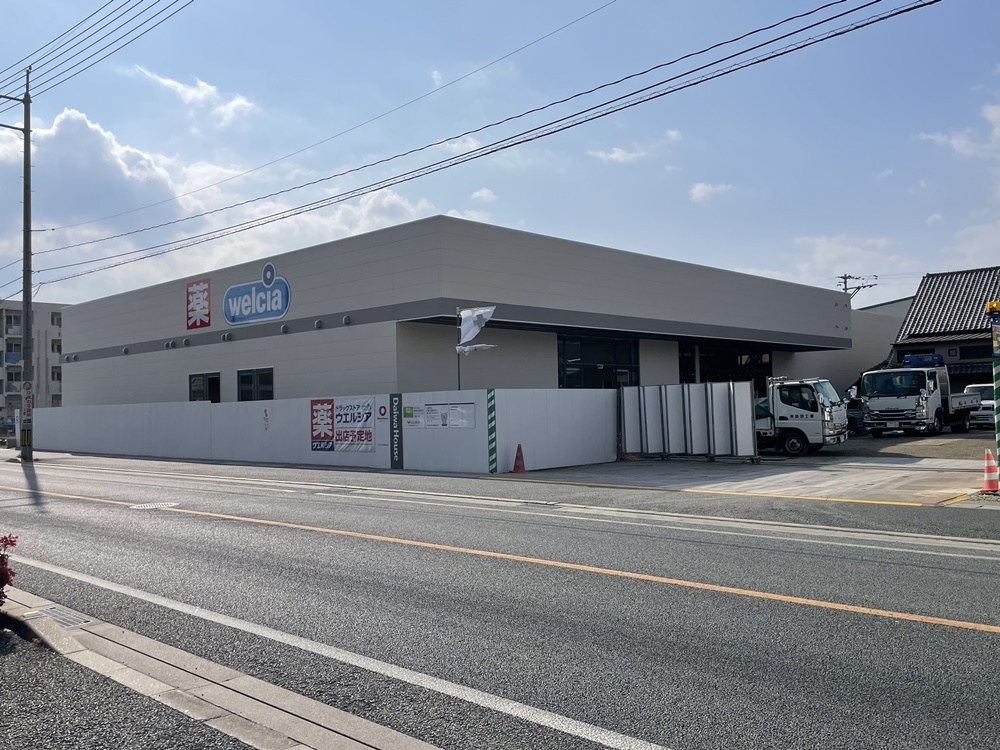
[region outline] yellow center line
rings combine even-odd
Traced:
[[[714,592],[853,613],[1000,634],[1000,626],[841,603],[667,577],[527,556],[345,530],[196,510],[171,507],[150,509],[161,512],[176,513],[292,529],[401,545],[510,561],[669,585],[690,589]],[[32,490],[41,495],[111,504],[130,507],[133,503],[83,496]],[[25,492],[25,488],[0,486],[0,488]]]
[[[637,485],[573,481],[534,479],[525,479],[514,477],[506,477],[485,475],[479,478],[497,481],[510,481],[534,483],[609,488],[680,492],[760,497],[868,504],[904,506],[915,507],[925,507],[925,504],[916,502],[879,500],[817,496],[782,494],[761,491],[757,492],[686,488],[681,488],[647,485]]]
[[[106,499],[53,492],[53,491],[33,489],[29,487],[17,487],[0,485],[0,490],[9,490],[17,492],[25,492],[35,495],[41,495],[69,499],[75,499],[130,507],[136,503],[132,502],[125,502]]]

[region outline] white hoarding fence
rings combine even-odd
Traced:
[[[620,412],[621,448],[625,454],[656,455],[693,455],[756,457],[756,437],[753,416],[753,385],[747,381],[710,383],[623,387],[621,391]]]

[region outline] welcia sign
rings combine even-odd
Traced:
[[[223,298],[223,312],[228,325],[239,325],[281,319],[287,314],[290,303],[290,288],[286,279],[277,275],[274,263],[268,262],[263,267],[261,279],[231,286],[226,291]]]

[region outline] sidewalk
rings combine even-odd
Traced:
[[[5,604],[0,610],[0,627],[8,627],[29,640],[36,639],[64,657],[188,717],[193,722],[229,736],[259,750],[434,750],[433,746],[355,716],[172,647],[68,609],[10,586]],[[2,654],[2,675],[34,669],[56,669],[52,662],[41,663],[36,654],[15,644],[12,650]],[[176,748],[235,747],[230,743],[208,745],[185,732]],[[129,721],[115,704],[114,715],[105,715],[105,722]]]

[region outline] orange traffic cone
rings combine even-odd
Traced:
[[[512,471],[514,473],[524,473],[526,472],[522,450],[521,444],[518,444],[516,454],[514,465]]]
[[[985,453],[985,464],[983,492],[996,492],[1000,491],[1000,477],[998,477],[998,465],[990,450],[986,448]]]

